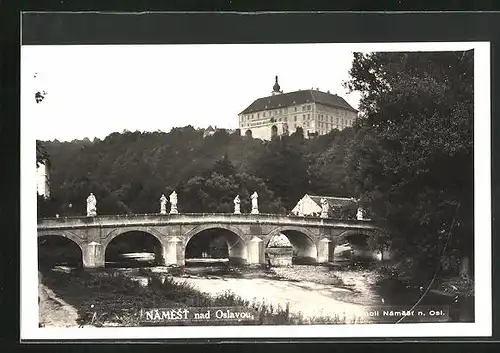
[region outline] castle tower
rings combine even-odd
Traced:
[[[273,87],[272,95],[274,96],[275,95],[281,94],[284,92],[280,91],[280,86],[278,82],[278,76],[275,76],[275,83]]]

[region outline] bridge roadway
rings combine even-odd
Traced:
[[[292,244],[300,261],[309,262],[327,262],[332,260],[334,247],[354,233],[369,236],[379,234],[385,231],[371,221],[343,220],[270,214],[208,214],[155,214],[109,215],[90,217],[67,217],[38,219],[37,231],[38,237],[49,236],[61,236],[71,240],[80,247],[82,254],[82,264],[86,268],[104,267],[106,248],[111,241],[122,234],[133,231],[146,233],[156,238],[161,245],[162,253],[160,264],[165,265],[184,265],[186,248],[191,238],[202,236],[206,230],[219,229],[224,232],[228,246],[230,260],[241,263],[256,264],[265,263],[265,248],[272,237],[280,233],[285,234]]]

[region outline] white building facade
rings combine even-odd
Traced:
[[[285,136],[295,132],[298,128],[302,128],[305,137],[324,135],[335,129],[340,130],[353,125],[358,115],[358,111],[351,106],[340,96],[317,90],[302,90],[286,93],[281,92],[277,75],[271,96],[257,99],[239,114],[239,127],[241,135],[265,140],[269,140],[274,136]]]
[[[293,209],[291,210],[290,214],[300,216],[314,216],[319,217],[322,211],[321,200],[324,199],[327,201],[329,208],[329,217],[333,217],[336,210],[345,209],[346,207],[357,208],[357,203],[356,199],[352,198],[339,197],[325,196],[311,195],[305,194],[297,203]]]
[[[50,196],[50,185],[49,181],[50,179],[49,168],[48,163],[38,163],[36,172],[37,174],[37,191],[38,195],[44,196],[45,198],[49,198]]]

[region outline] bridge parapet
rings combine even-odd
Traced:
[[[92,217],[76,217],[44,218],[38,219],[38,230],[49,229],[75,229],[105,227],[142,226],[155,226],[214,223],[227,224],[268,224],[309,227],[330,227],[350,229],[375,229],[380,228],[372,221],[346,220],[316,218],[273,214],[250,214],[208,213],[189,213],[185,214],[144,214],[122,215],[107,215]]]

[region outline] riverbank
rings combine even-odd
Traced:
[[[73,327],[78,326],[78,313],[76,309],[54,294],[55,293],[43,284],[39,284],[39,327]]]
[[[55,296],[62,299],[77,312],[76,326],[143,326],[144,322],[140,314],[143,308],[248,308],[254,315],[254,320],[236,323],[241,324],[274,325],[301,324],[328,324],[351,323],[356,322],[356,318],[336,315],[328,315],[306,316],[290,309],[290,305],[278,305],[269,301],[249,300],[240,296],[229,290],[210,294],[197,289],[195,285],[184,279],[142,269],[140,274],[137,270],[138,277],[128,271],[77,271],[47,270],[43,275],[43,286],[51,288]],[[198,321],[196,325],[224,325],[229,323],[222,321]],[[160,322],[157,324],[169,324],[169,322]],[[144,272],[148,272],[148,277],[143,276]],[[182,325],[191,324],[183,321]],[[45,327],[54,326],[45,324]]]
[[[59,298],[77,313],[76,325],[111,326],[142,326],[139,315],[142,308],[226,307],[247,307],[255,312],[256,319],[246,324],[258,324],[365,323],[370,321],[365,312],[380,306],[398,306],[409,309],[419,300],[421,306],[449,307],[453,321],[473,322],[473,291],[463,300],[453,292],[461,293],[471,286],[469,282],[457,287],[456,282],[436,282],[424,296],[424,288],[413,287],[407,283],[387,276],[376,266],[369,267],[353,266],[348,262],[325,265],[300,265],[272,268],[245,266],[240,267],[224,266],[125,268],[108,268],[90,271],[59,268],[47,270],[43,280],[45,288],[51,288],[54,298]],[[199,321],[197,325],[221,323]],[[62,322],[57,325],[68,327],[67,323]],[[51,327],[50,320],[42,320],[42,313],[39,320],[48,322]],[[47,307],[57,311],[57,306]]]

